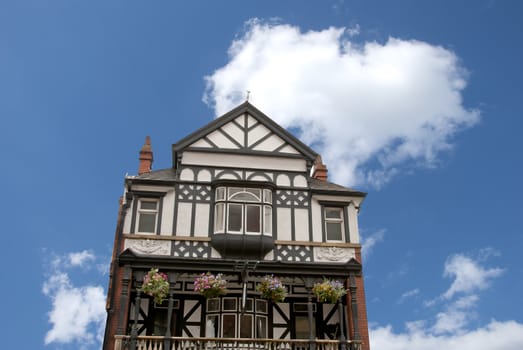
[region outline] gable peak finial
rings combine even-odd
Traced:
[[[249,100],[250,95],[251,91],[250,90],[246,90],[246,102],[250,101]]]

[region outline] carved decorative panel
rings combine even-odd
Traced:
[[[171,241],[158,240],[138,239],[126,239],[125,244],[125,248],[129,248],[135,252],[139,254],[152,255],[170,255],[170,251]]]
[[[314,260],[317,262],[348,262],[351,258],[355,258],[355,252],[353,248],[331,247],[314,247]]]

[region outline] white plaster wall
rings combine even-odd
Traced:
[[[230,136],[237,142],[242,145],[244,144],[244,132],[235,124],[231,122],[230,122],[221,127],[222,130]]]
[[[179,203],[178,206],[177,224],[176,229],[176,236],[190,236],[190,229],[191,217],[192,203]]]
[[[264,175],[259,174],[257,175],[251,176],[255,173],[252,171],[247,171],[244,177],[250,181],[262,181],[264,182],[271,181],[272,183],[273,179],[273,174],[271,173],[264,173]]]
[[[132,214],[133,210],[133,206],[136,205],[136,201],[132,201],[132,202],[128,209],[124,218],[123,229],[123,233],[130,233],[131,228]]]
[[[229,173],[231,172],[226,172],[222,171],[221,172],[217,172],[216,177],[217,179],[221,179],[236,180],[242,179],[242,176],[241,171],[235,171],[234,174]],[[237,175],[234,175],[235,174]]]
[[[220,148],[231,149],[238,149],[238,146],[235,144],[228,138],[220,132],[217,130],[207,135],[207,138]]]
[[[171,190],[167,192],[163,199],[162,215],[161,222],[160,234],[165,235],[172,236],[173,225],[174,205],[174,190]]]
[[[277,176],[276,183],[279,186],[290,186],[290,179],[287,175],[283,174],[281,174]]]
[[[248,133],[248,147],[250,147],[256,142],[262,138],[270,133],[270,130],[264,126],[260,124],[257,126]]]
[[[291,215],[290,208],[277,208],[277,229],[278,235],[277,240],[292,240],[291,233]]]
[[[188,168],[184,169],[183,169],[180,174],[180,179],[183,181],[193,181],[194,179],[194,173],[192,169],[186,169]]]
[[[199,237],[208,237],[209,224],[210,204],[196,204],[195,213],[195,219],[194,236]]]
[[[284,147],[278,152],[285,153],[296,154],[300,154],[299,153],[296,149],[289,145],[288,145]]]
[[[294,187],[300,187],[304,188],[307,187],[307,180],[304,176],[300,175],[299,175],[294,178]]]
[[[198,172],[198,176],[197,177],[199,182],[210,182],[212,177],[211,174],[212,173],[208,170],[204,169]]]
[[[317,200],[313,198],[311,202],[312,223],[313,235],[313,241],[316,242],[322,242],[322,218],[321,207]]]
[[[183,153],[182,164],[187,165],[196,165],[222,167],[233,167],[250,169],[263,167],[265,169],[296,171],[306,171],[306,164],[305,160],[291,158],[287,158],[264,156],[236,155],[237,154],[222,154],[199,152],[192,152],[188,151]]]
[[[360,242],[359,232],[358,217],[358,212],[354,205],[351,203],[348,207],[349,232],[350,238],[349,236],[350,242],[350,243],[354,243],[359,244]]]
[[[308,209],[295,209],[295,230],[296,228],[295,235],[295,239],[298,241],[309,241],[309,224]]]
[[[266,139],[258,144],[252,149],[259,151],[273,151],[286,143],[279,137],[275,135],[272,135]]]

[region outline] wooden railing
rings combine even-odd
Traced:
[[[253,350],[336,350],[344,349],[349,350],[361,350],[361,345],[359,341],[347,341],[343,343],[337,340],[326,340],[318,339],[311,341],[304,339],[295,339],[291,340],[279,339],[261,339],[239,338],[207,338],[169,337],[169,338],[158,336],[138,336],[134,343],[130,336],[115,335],[115,346],[114,350],[234,350],[238,349]]]

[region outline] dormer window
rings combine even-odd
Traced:
[[[256,188],[232,187],[217,187],[215,194],[215,202],[214,233],[246,234],[257,235],[262,234],[272,236],[272,193],[270,189]]]

